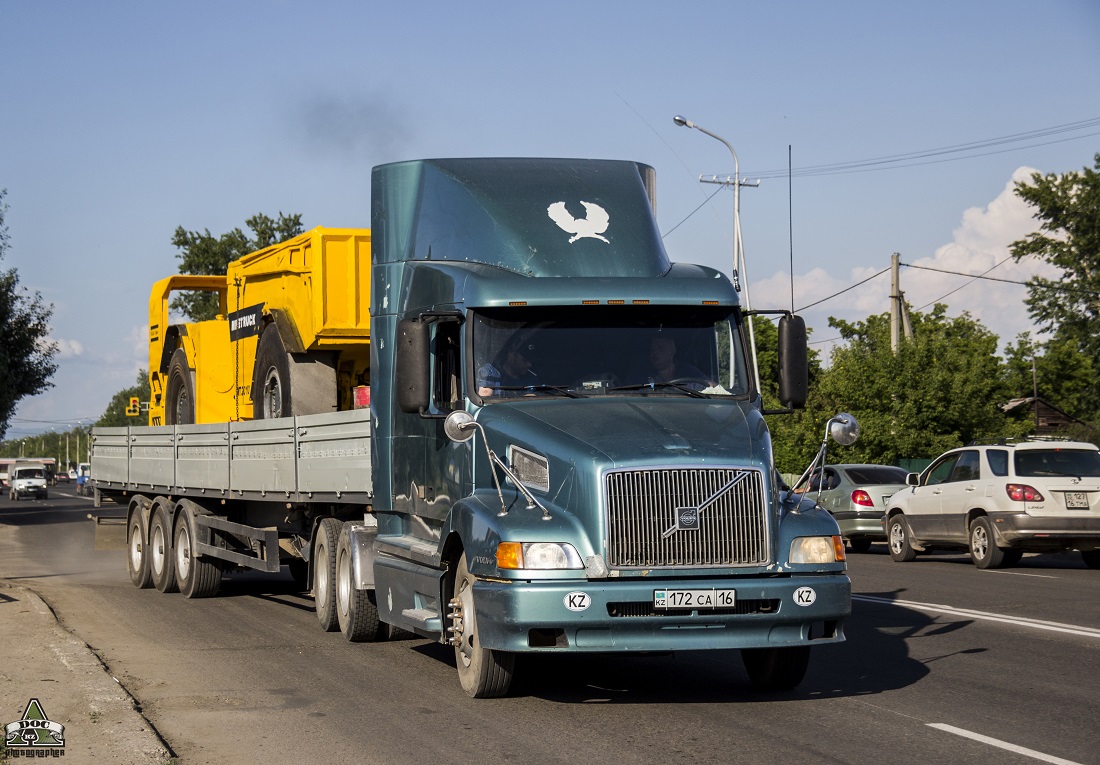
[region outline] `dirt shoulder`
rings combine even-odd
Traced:
[[[171,752],[143,716],[130,694],[114,679],[97,655],[78,637],[63,628],[47,604],[34,591],[20,584],[0,579],[0,730],[15,723],[17,732],[43,740],[47,733],[28,733],[36,727],[18,723],[26,718],[44,719],[64,727],[57,736],[63,740],[64,763],[98,761],[144,765],[176,762]],[[45,755],[49,760],[62,755],[52,753],[62,747],[34,746],[0,747],[0,765],[12,765]]]

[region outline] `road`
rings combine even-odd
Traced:
[[[893,563],[882,545],[849,560],[855,602],[844,645],[817,647],[806,680],[795,692],[765,696],[752,692],[736,652],[685,653],[642,657],[539,657],[520,661],[510,698],[469,700],[459,687],[450,649],[418,638],[355,646],[319,629],[310,598],[296,591],[289,575],[238,574],[227,577],[220,596],[201,601],[131,587],[122,550],[96,550],[92,504],[61,485],[46,502],[0,502],[0,576],[33,588],[52,606],[64,625],[88,643],[140,704],[143,713],[183,763],[349,762],[402,764],[444,762],[571,764],[586,760],[603,763],[845,763],[892,762],[1100,763],[1100,701],[1100,571],[1086,569],[1077,555],[1026,556],[1017,568],[979,571],[962,555],[923,556],[911,564]]]

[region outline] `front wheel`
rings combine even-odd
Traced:
[[[195,423],[195,388],[192,370],[188,366],[186,353],[183,348],[177,348],[171,356],[168,371],[166,390],[165,424],[170,425],[191,424]]]
[[[916,558],[916,550],[912,547],[909,536],[909,529],[903,515],[899,513],[891,517],[887,525],[887,533],[888,545],[892,559],[899,562],[910,562]]]
[[[785,691],[793,689],[802,682],[808,667],[810,652],[810,646],[741,649],[742,660],[754,688],[761,691]]]
[[[473,586],[476,580],[469,572],[465,552],[459,561],[454,583],[454,596],[450,602],[451,642],[455,648],[455,659],[461,685],[468,695],[475,698],[495,698],[506,694],[512,681],[515,657],[510,653],[481,647],[477,625]]]
[[[983,516],[977,518],[972,522],[969,535],[970,546],[970,554],[973,564],[981,569],[991,569],[1001,567],[1005,562],[1005,551],[998,547],[995,542],[995,538],[991,523],[987,517]]]

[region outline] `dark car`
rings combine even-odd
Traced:
[[[885,541],[886,537],[882,522],[888,499],[896,492],[906,488],[907,471],[899,467],[869,464],[836,464],[815,470],[804,482],[795,487],[795,491],[814,499],[834,516],[844,538],[848,540],[853,552],[860,553],[868,551],[873,541]]]

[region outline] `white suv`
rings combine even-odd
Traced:
[[[967,547],[975,565],[983,569],[1015,564],[1025,552],[1079,550],[1089,568],[1100,568],[1100,449],[1091,443],[1038,440],[969,446],[950,450],[932,463],[923,473],[907,475],[908,488],[896,493],[890,499],[883,521],[891,557],[902,562],[914,560],[917,553],[933,548]]]

